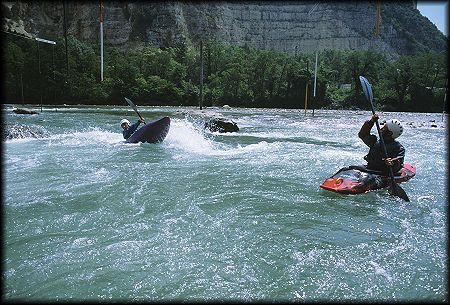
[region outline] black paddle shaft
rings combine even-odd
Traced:
[[[382,136],[381,129],[378,120],[375,121],[375,122],[382,146],[385,157],[386,158],[388,158],[388,155],[386,146],[384,142],[384,140]],[[373,114],[375,114],[375,112],[372,102],[373,101],[369,101],[371,107],[372,113]],[[392,179],[394,179],[391,166],[389,168],[391,173]]]

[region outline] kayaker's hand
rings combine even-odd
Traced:
[[[139,118],[139,120],[141,123],[145,123],[143,116],[142,118]]]
[[[373,123],[375,123],[379,118],[378,114],[374,113],[371,118],[370,121]]]
[[[395,165],[398,160],[395,158],[387,158],[385,159],[384,160],[386,165],[391,167]]]

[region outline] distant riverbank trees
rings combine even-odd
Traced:
[[[446,54],[431,53],[419,56],[404,56],[391,62],[382,54],[375,51],[350,51],[324,50],[319,53],[316,94],[313,98],[315,54],[302,54],[292,55],[208,42],[203,46],[203,81],[204,107],[227,105],[240,107],[304,108],[306,92],[308,87],[308,108],[368,109],[359,84],[358,76],[363,75],[373,84],[375,106],[381,110],[394,111],[442,112],[444,105],[444,98],[447,75]],[[66,58],[64,40],[58,41],[56,45],[40,44],[36,41],[15,36],[4,34],[3,53],[3,101],[8,103],[61,104],[98,104],[125,105],[123,97],[128,97],[140,105],[151,105],[194,106],[199,104],[200,80],[200,48],[182,45],[172,48],[145,47],[138,49],[122,49],[106,45],[104,55],[104,80],[100,82],[100,63],[99,46],[82,42],[70,36],[68,40],[68,57]]]

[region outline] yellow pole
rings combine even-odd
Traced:
[[[378,0],[377,2],[377,6],[376,23],[376,29],[375,36],[379,36],[379,27],[380,11],[380,1]]]

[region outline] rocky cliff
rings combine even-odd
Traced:
[[[361,2],[313,1],[171,1],[157,2],[103,1],[103,14],[104,44],[131,47],[146,45],[166,47],[176,45],[182,42],[189,44],[197,44],[199,40],[224,42],[230,44],[291,53],[311,53],[318,49],[365,50],[376,50],[394,58],[403,55],[422,54],[430,51],[445,52],[447,44],[446,37],[425,17],[414,8],[413,1],[397,2],[381,2],[379,35],[375,37],[375,28],[377,12],[376,1]],[[64,38],[64,10],[66,17],[68,34],[84,41],[99,42],[99,27],[100,1],[85,2],[63,1],[17,1],[13,2],[2,2],[2,29],[31,37],[40,37],[53,40]]]

